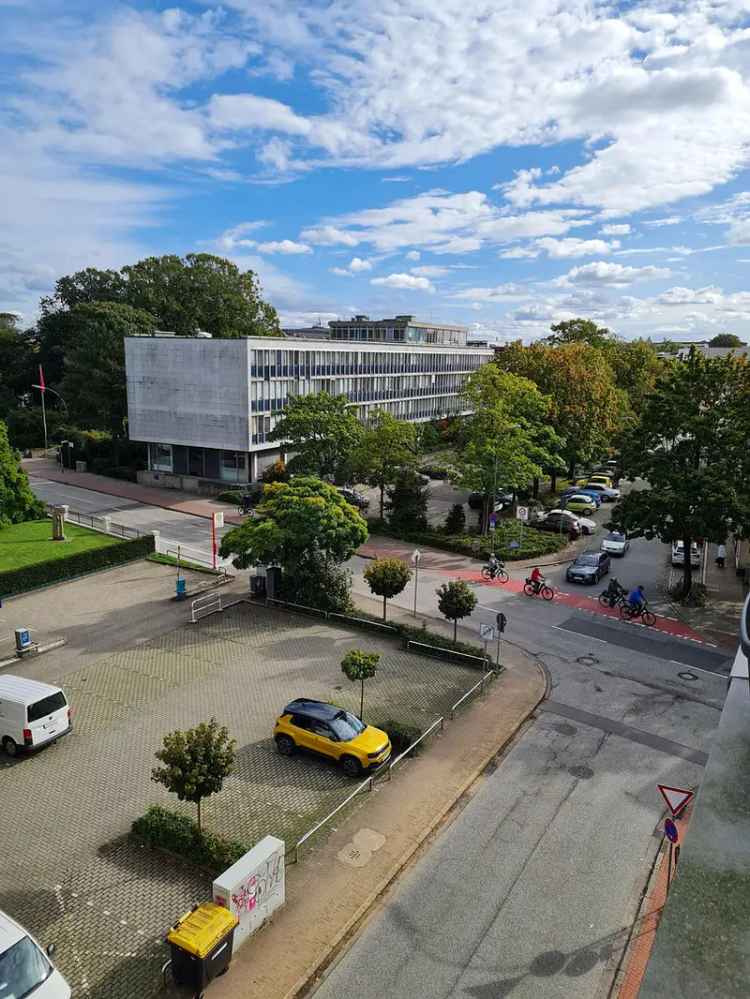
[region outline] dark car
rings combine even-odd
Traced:
[[[601,578],[609,572],[610,566],[610,557],[606,552],[598,551],[587,551],[580,554],[567,569],[566,576],[567,581],[589,584],[597,583]]]
[[[496,493],[495,504],[494,510],[500,510],[513,504],[513,491],[502,489],[498,489]],[[469,494],[468,503],[471,510],[482,510],[484,503],[484,493],[478,491],[474,491]]]
[[[540,522],[533,525],[538,530],[561,533],[578,538],[582,534],[579,520],[572,513],[561,511],[554,511],[545,516],[545,518]]]
[[[356,507],[360,510],[366,511],[369,507],[370,503],[369,499],[355,490],[347,488],[339,488],[337,491],[348,503]]]

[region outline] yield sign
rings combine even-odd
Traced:
[[[673,816],[678,816],[684,809],[687,804],[694,795],[694,791],[658,784],[657,787],[665,801]]]

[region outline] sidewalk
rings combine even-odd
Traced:
[[[45,459],[25,459],[22,463],[24,469],[31,478],[37,477],[109,495],[130,499],[137,503],[154,506],[209,519],[214,512],[224,511],[226,522],[238,524],[243,521],[235,506],[175,490],[158,488],[90,473],[62,470],[56,461]]]
[[[546,694],[546,678],[538,666],[519,656],[508,660],[506,672],[490,686],[486,699],[477,701],[433,738],[427,750],[418,757],[402,763],[391,782],[381,781],[371,793],[362,792],[349,811],[334,819],[327,838],[323,831],[302,850],[301,862],[286,869],[286,906],[235,956],[228,974],[211,984],[211,999],[292,999],[320,976],[387,888],[433,832],[439,828],[485,768],[514,735]]]
[[[733,544],[727,544],[726,568],[722,569],[718,568],[715,561],[717,545],[708,544],[706,581],[707,597],[707,606],[702,608],[691,608],[673,605],[674,612],[680,620],[701,632],[707,637],[719,644],[736,648],[738,641],[740,615],[748,591],[736,573],[733,560]]]

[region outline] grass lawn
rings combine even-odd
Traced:
[[[18,569],[38,563],[58,559],[62,559],[79,552],[106,547],[120,543],[120,539],[86,529],[74,524],[65,523],[66,542],[52,542],[52,520],[46,519],[41,521],[32,521],[0,529],[0,572]]]

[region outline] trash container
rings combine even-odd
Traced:
[[[191,987],[199,992],[213,979],[227,970],[232,957],[234,933],[238,918],[225,907],[209,902],[197,906],[174,925],[167,935],[167,941],[170,945],[173,977],[178,985]]]
[[[260,575],[250,576],[250,589],[251,595],[255,598],[266,598],[266,577]]]
[[[185,577],[180,577],[176,579],[176,598],[178,601],[186,599],[187,594],[186,585],[186,581]]]

